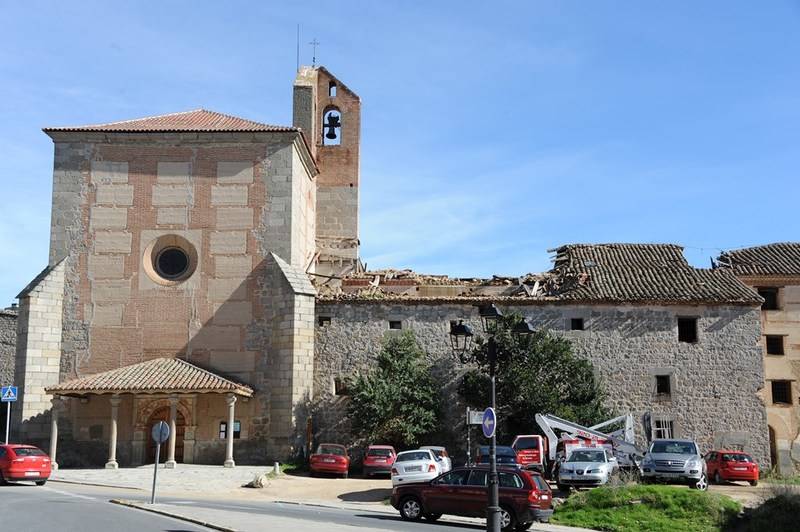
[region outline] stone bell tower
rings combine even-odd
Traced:
[[[315,270],[318,274],[340,276],[356,269],[359,263],[358,210],[360,163],[360,97],[323,67],[301,67],[294,82],[293,113],[293,125],[302,128],[310,145],[318,166],[316,205],[316,251]]]

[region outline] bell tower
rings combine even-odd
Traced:
[[[310,145],[318,166],[316,205],[316,247],[315,272],[325,275],[341,276],[356,269],[359,263],[358,223],[360,159],[360,97],[323,67],[301,67],[294,83],[293,112],[293,124],[303,130]]]

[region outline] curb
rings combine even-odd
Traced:
[[[112,499],[108,502],[115,504],[168,517],[187,522],[223,532],[239,532],[235,529],[223,526],[178,514],[159,509],[149,508],[138,503],[116,499]]]
[[[109,484],[95,483],[79,481],[65,480],[53,478],[49,478],[49,482],[54,482],[70,484],[100,487],[110,488],[117,489],[129,489],[131,490],[146,491],[142,488],[130,486],[122,486]]]
[[[274,500],[273,503],[287,504],[300,506],[304,506],[343,510],[355,510],[381,514],[387,514],[391,515],[397,512],[392,511],[377,509],[357,507],[343,506],[332,504],[326,504],[319,502],[289,501],[287,500]]]

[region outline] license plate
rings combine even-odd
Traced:
[[[335,459],[324,459],[323,461],[326,463],[335,463]]]
[[[386,461],[386,459],[376,459],[376,463],[377,462],[385,463]]]
[[[747,468],[745,467],[735,467],[734,470],[741,471],[747,471]]]
[[[411,466],[404,469],[407,472],[421,472],[422,470],[422,466]]]
[[[37,477],[38,477],[40,473],[35,471],[27,471],[26,473],[25,471],[25,476],[32,477],[36,476]]]

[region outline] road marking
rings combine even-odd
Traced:
[[[96,499],[92,497],[82,495],[68,492],[55,489],[48,487],[42,487],[39,489],[42,489],[63,495],[87,500],[95,501]]]

